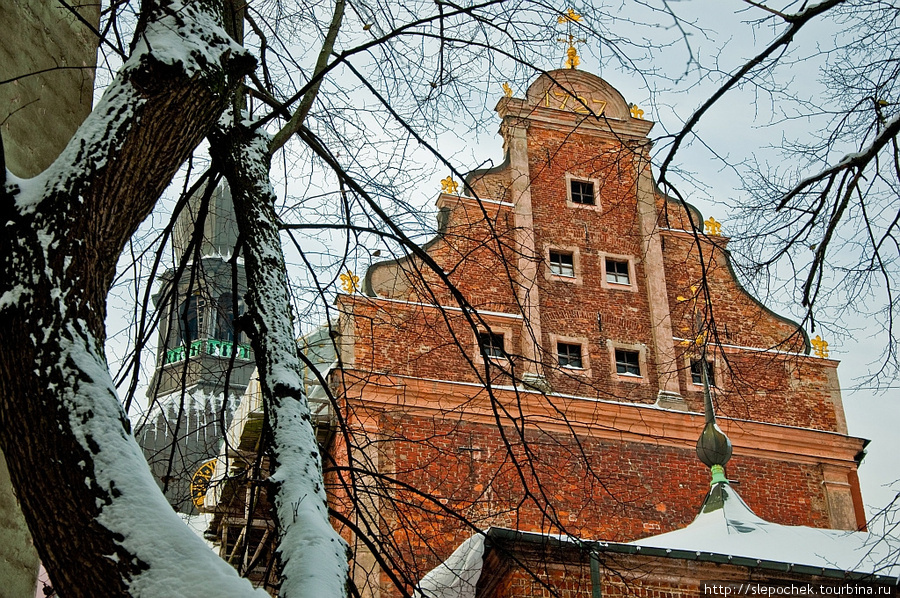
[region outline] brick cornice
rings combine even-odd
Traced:
[[[607,137],[618,141],[635,140],[649,143],[647,136],[655,123],[648,120],[608,118],[601,115],[598,119],[592,115],[538,106],[529,105],[523,100],[516,98],[502,98],[496,109],[501,118],[533,124],[538,124],[543,127],[571,134],[573,130],[577,132]]]
[[[624,403],[560,395],[544,396],[537,392],[503,387],[494,388],[495,410],[484,387],[476,384],[370,373],[357,370],[344,370],[342,378],[344,386],[340,393],[353,404],[354,416],[367,427],[375,427],[378,413],[388,410],[391,414],[455,418],[482,424],[496,424],[496,410],[525,418],[526,426],[548,432],[573,433],[608,440],[649,443],[693,449],[704,423],[704,414],[674,411],[643,404]],[[759,457],[808,464],[823,464],[855,469],[857,457],[868,442],[864,439],[833,432],[720,417],[718,424],[730,438],[736,455]],[[508,416],[500,415],[503,425],[512,423]]]

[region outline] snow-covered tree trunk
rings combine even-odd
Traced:
[[[235,205],[248,281],[247,301],[252,328],[250,334],[271,429],[272,481],[277,488],[275,502],[281,537],[278,550],[282,583],[280,593],[283,598],[338,598],[346,595],[349,569],[347,544],[330,525],[319,451],[304,388],[297,346],[291,323],[287,275],[275,208],[276,198],[269,179],[269,137],[261,131],[253,131],[241,123],[225,123],[212,137],[212,154],[228,180]]]
[[[122,248],[155,203],[177,169],[217,120],[240,77],[252,67],[254,61],[222,31],[217,1],[176,1],[144,2],[143,25],[132,54],[89,117],[53,165],[34,179],[20,180],[3,169],[0,191],[3,230],[0,246],[0,440],[23,511],[53,585],[62,596],[245,596],[257,593],[180,522],[156,486],[116,395],[104,356],[106,298]]]

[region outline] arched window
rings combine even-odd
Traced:
[[[235,317],[241,314],[243,310],[242,302],[238,300],[237,310],[235,310],[234,301],[235,298],[233,293],[229,292],[221,295],[218,300],[217,305],[217,313],[215,338],[229,342],[237,342],[234,326],[234,321]]]
[[[201,297],[194,295],[182,302],[178,314],[180,337],[183,344],[187,345],[200,337],[203,330],[203,314],[205,302]]]

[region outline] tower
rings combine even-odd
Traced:
[[[187,513],[196,513],[191,496],[191,479],[200,467],[215,457],[237,401],[246,389],[255,365],[247,337],[235,325],[235,320],[243,311],[246,278],[242,260],[234,254],[238,235],[233,205],[228,187],[224,183],[205,195],[203,188],[192,195],[176,222],[172,236],[176,265],[162,276],[162,285],[153,300],[160,313],[156,365],[148,392],[150,408],[138,430],[138,438],[154,474],[174,509]]]

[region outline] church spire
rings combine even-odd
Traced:
[[[732,456],[732,444],[723,431],[717,426],[709,381],[709,365],[707,359],[707,345],[704,341],[701,347],[700,366],[704,396],[705,425],[696,446],[698,458],[711,469],[712,477],[711,485],[728,482],[725,472],[725,466]],[[706,336],[702,332],[700,336]]]
[[[195,514],[198,495],[192,496],[192,476],[209,471],[210,460],[219,453],[219,446],[237,403],[246,389],[255,366],[249,340],[234,322],[243,312],[246,277],[242,261],[237,255],[238,228],[230,191],[225,182],[211,188],[203,188],[192,194],[175,223],[172,244],[176,259],[186,263],[180,268],[175,264],[162,277],[162,285],[153,299],[160,311],[158,351],[156,364],[148,392],[150,407],[135,433],[157,480],[175,510]]]

